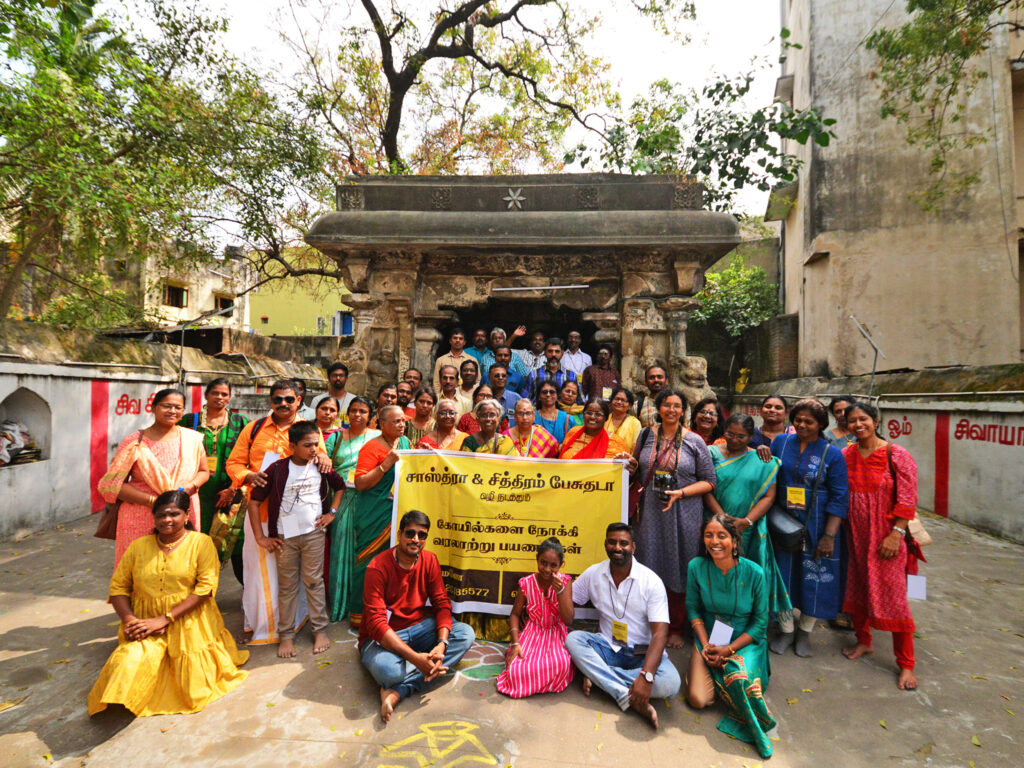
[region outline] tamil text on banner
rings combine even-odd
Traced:
[[[549,536],[556,536],[565,548],[564,571],[574,577],[593,564],[607,558],[604,546],[606,525],[626,519],[628,477],[623,463],[612,460],[576,461],[547,460],[442,451],[400,451],[401,459],[397,468],[392,531],[393,544],[402,514],[414,509],[425,512],[432,521],[427,547],[438,556],[454,610],[507,615],[513,605],[520,577],[536,571],[536,546]]]

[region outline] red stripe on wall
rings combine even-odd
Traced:
[[[97,489],[98,482],[106,472],[107,466],[108,436],[109,382],[93,380],[91,390],[90,468],[90,482],[91,508],[94,514],[103,509],[105,502]]]
[[[202,409],[203,401],[203,393],[201,385],[193,385],[191,388],[191,409],[193,413],[197,413]]]
[[[948,412],[941,412],[936,415],[935,440],[935,476],[934,499],[934,513],[944,517],[948,517],[949,484],[949,425],[950,420]]]

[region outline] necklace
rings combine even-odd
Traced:
[[[617,594],[617,589],[613,592],[611,584],[608,585],[609,599],[612,609],[614,617],[620,620],[624,618],[626,611],[628,607],[628,603],[635,580],[629,577],[626,578],[630,578],[630,584],[623,605],[621,613],[618,612],[615,603],[615,598],[613,595]]]
[[[186,537],[189,532],[186,528],[179,537],[169,544],[165,544],[160,541],[159,536],[157,536],[157,542],[160,549],[166,554],[168,554],[176,548]]]
[[[531,445],[534,432],[534,428],[532,425],[527,439],[523,441],[517,438],[516,443],[517,450],[522,456],[526,456],[530,446]],[[516,428],[517,434],[519,434],[518,428]]]

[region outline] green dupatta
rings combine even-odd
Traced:
[[[710,446],[709,451],[715,466],[718,482],[714,492],[714,497],[729,517],[744,518],[775,482],[780,464],[779,460],[773,457],[769,462],[762,461],[754,449],[726,460],[720,446]],[[755,524],[743,532],[741,539],[742,556],[761,566],[764,571],[768,589],[770,613],[787,615],[792,609],[791,599],[780,574],[767,529],[766,516],[762,516]]]

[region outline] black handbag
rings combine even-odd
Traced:
[[[780,550],[793,553],[801,551],[804,547],[808,537],[806,519],[801,518],[798,513],[777,502],[769,509],[766,518],[767,526],[773,546]],[[824,460],[829,446],[828,442],[822,455],[809,503],[805,509],[811,510],[815,508],[816,498],[820,484],[821,478],[825,470]]]

